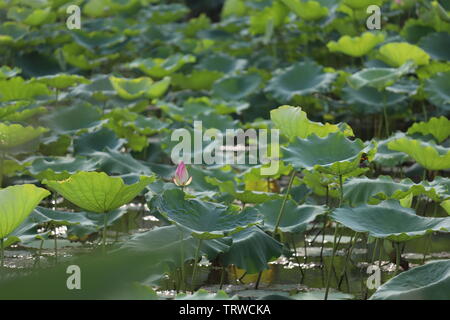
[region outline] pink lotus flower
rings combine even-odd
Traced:
[[[192,176],[189,176],[187,169],[183,161],[181,161],[178,165],[176,169],[174,179],[173,177],[173,182],[178,186],[184,187],[185,186],[189,185],[192,181]]]

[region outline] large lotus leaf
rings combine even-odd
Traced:
[[[59,135],[53,134],[48,136],[41,139],[39,147],[39,150],[42,155],[49,156],[65,156],[67,153],[67,151],[70,146],[72,142],[70,135]]]
[[[179,226],[171,225],[172,226],[157,227],[149,231],[142,233],[138,233],[122,244],[119,250],[124,250],[128,252],[147,253],[152,253],[159,259],[173,267],[181,266],[181,261],[186,262],[194,259],[198,244],[198,239],[193,238],[189,231]],[[199,253],[203,256],[207,256],[209,260],[213,260],[217,255],[228,251],[231,243],[231,239],[214,239],[202,241]]]
[[[397,108],[403,104],[401,103],[409,97],[407,95],[390,92],[385,91],[381,92],[375,88],[367,86],[356,90],[350,87],[345,87],[343,90],[343,97],[345,101],[349,104],[353,105],[360,113],[368,114],[381,112],[383,109],[384,100],[388,110],[393,110],[391,109]]]
[[[8,121],[19,122],[24,121],[34,116],[42,114],[47,112],[47,108],[36,104],[30,103],[30,101],[16,101],[14,102],[4,103],[0,103],[0,119],[3,121]]]
[[[398,182],[394,181],[390,176],[380,176],[375,179],[370,179],[365,177],[361,178],[354,178],[345,182],[344,187],[344,197],[352,206],[356,206],[368,203],[373,204],[379,203],[381,200],[390,199],[395,199],[400,200],[412,194],[413,196],[424,195],[438,202],[445,193],[444,188],[439,186],[431,186],[421,182],[417,184],[409,179],[405,179]]]
[[[170,78],[165,78],[162,80],[155,83],[154,84],[153,80],[147,77],[142,77],[133,79],[119,78],[112,76],[111,75],[110,80],[112,85],[121,98],[131,100],[143,97],[154,98],[160,97],[165,93],[168,88],[170,84]]]
[[[230,250],[221,257],[222,264],[226,266],[229,265],[234,265],[240,269],[244,270],[249,274],[254,274],[269,269],[268,262],[275,260],[282,254],[283,245],[274,239],[259,228],[255,226],[252,226],[231,236],[233,240]]]
[[[217,71],[205,70],[195,70],[188,74],[176,73],[171,75],[173,85],[182,89],[199,90],[210,90],[215,81],[219,79],[223,76],[223,73]]]
[[[390,280],[378,288],[376,292],[369,298],[372,300],[383,300],[387,299],[392,300],[450,300],[450,260],[446,260],[430,261],[424,265],[416,267],[400,274]]]
[[[91,153],[91,157],[98,160],[98,168],[103,171],[109,174],[114,175],[116,174],[123,175],[132,173],[137,174],[148,175],[152,175],[152,171],[147,164],[141,161],[137,160],[129,153],[122,153],[118,151],[110,149],[107,147],[104,153],[99,151]]]
[[[71,106],[58,108],[50,114],[43,116],[40,120],[46,127],[50,128],[55,132],[61,134],[72,134],[82,130],[91,130],[100,127],[102,123],[100,110],[89,105],[81,105],[75,104]]]
[[[386,139],[377,141],[377,153],[376,153],[373,161],[378,164],[383,166],[392,167],[396,166],[404,162],[408,159],[408,155],[402,152],[391,150],[388,147],[388,143],[398,138],[397,134]]]
[[[75,87],[69,94],[71,96],[78,97],[82,96],[88,98],[92,97],[100,101],[104,101],[111,97],[115,95],[115,91],[111,84],[111,82],[108,75],[99,75],[91,77],[89,84],[81,84]]]
[[[382,46],[379,51],[379,55],[380,59],[389,65],[393,67],[399,67],[406,63],[408,60],[412,60],[417,66],[426,65],[429,63],[430,58],[428,54],[419,47],[405,42],[392,42]]]
[[[47,179],[48,180],[63,180],[69,178],[73,174],[79,171],[94,171],[97,165],[97,161],[93,159],[88,159],[80,157],[39,157],[34,160],[28,170],[29,170],[30,174],[35,177],[39,180]]]
[[[343,0],[342,3],[353,9],[365,9],[371,5],[376,5],[381,6],[384,0]]]
[[[11,149],[24,144],[33,140],[37,138],[42,134],[48,131],[48,129],[40,127],[35,128],[31,126],[24,127],[18,124],[14,124],[8,125],[4,123],[0,123],[0,150],[7,151]]]
[[[374,87],[380,90],[395,83],[395,82],[405,74],[409,73],[412,69],[413,63],[409,61],[399,68],[371,68],[363,69],[347,78],[348,83],[355,89],[360,89],[361,87],[368,86]]]
[[[324,137],[332,132],[337,132],[341,130],[340,126],[327,123],[325,124],[318,122],[309,121],[306,112],[302,111],[301,107],[295,107],[284,105],[270,111],[270,116],[272,121],[282,134],[292,140],[297,137],[302,139],[306,138],[312,134],[315,134],[320,137]],[[345,127],[343,132],[347,135],[352,136],[353,132],[350,127]]]
[[[328,7],[323,7],[319,1],[310,1],[288,0],[281,0],[287,6],[298,16],[303,19],[307,21],[320,19],[328,15]]]
[[[134,61],[130,63],[130,67],[139,69],[151,77],[158,78],[162,78],[167,76],[177,71],[186,64],[195,62],[196,58],[191,55],[187,55],[175,54],[165,59],[159,58],[153,58],[139,59]]]
[[[354,208],[340,208],[336,209],[331,213],[331,217],[336,221],[357,232],[364,232],[376,238],[383,238],[395,241],[405,241],[421,237],[426,234],[438,231],[450,232],[450,218],[432,218],[419,216],[415,214],[414,210],[402,207],[397,200],[388,200],[376,205],[364,205]]]
[[[52,11],[51,7],[43,8],[31,8],[15,7],[11,7],[8,11],[8,18],[10,18],[23,23],[27,25],[34,26],[39,26],[45,23],[49,23],[55,21],[55,15]]]
[[[4,189],[0,190],[0,239],[7,237],[12,232],[21,224],[38,204],[41,200],[50,195],[50,192],[44,189],[36,187],[35,185],[27,184],[23,185],[17,185],[8,187]]]
[[[97,49],[103,49],[110,48],[119,44],[125,41],[126,37],[120,33],[115,34],[110,32],[100,31],[89,32],[89,33],[78,30],[74,30],[71,34],[75,42],[81,46],[89,50],[93,51]]]
[[[448,200],[444,200],[446,201],[441,202],[441,204],[440,204],[449,215],[450,215],[450,199]]]
[[[10,68],[10,67],[5,65],[0,67],[0,79],[5,79],[13,77],[21,72],[21,69],[16,67],[12,68]]]
[[[302,233],[306,230],[309,223],[314,221],[318,215],[324,214],[326,208],[322,206],[306,205],[298,205],[292,200],[288,200],[285,204],[283,216],[279,225],[279,230],[285,233]],[[275,226],[283,200],[272,200],[257,206],[256,208],[264,217],[264,230],[272,232],[274,231]]]
[[[68,74],[58,74],[54,75],[44,76],[33,80],[33,82],[42,83],[50,87],[58,89],[64,89],[68,87],[83,83],[84,84],[89,84],[90,82],[89,80],[81,76]]]
[[[443,116],[438,118],[434,117],[426,122],[421,122],[415,123],[409,128],[407,132],[408,134],[421,133],[422,135],[426,135],[430,134],[436,139],[438,143],[440,143],[447,139],[450,135],[450,120]]]
[[[297,169],[317,170],[321,172],[337,175],[344,175],[358,168],[363,154],[367,154],[369,160],[373,159],[376,149],[372,144],[365,145],[362,141],[358,139],[351,141],[345,137],[344,133],[338,132],[334,132],[323,138],[321,138],[314,134],[305,139],[296,139],[286,147],[283,147],[283,161],[290,164]]]
[[[45,180],[41,183],[48,185],[52,189],[60,194],[65,198],[79,207],[92,212],[103,213],[111,211],[118,208],[134,199],[146,186],[154,181],[154,177],[142,176],[137,183],[126,185],[121,177],[112,177],[102,172],[78,172],[66,180],[58,181]]]
[[[158,197],[156,201],[156,205],[159,211],[168,217],[168,219],[186,228],[191,232],[193,236],[202,239],[208,239],[221,238],[227,234],[231,234],[242,230],[261,221],[257,211],[252,208],[245,208],[242,212],[238,212],[234,209],[217,203],[201,201],[196,199],[184,200],[184,192],[178,189],[172,189],[164,192],[162,196]]]
[[[448,50],[450,46],[450,35],[445,32],[441,32],[437,33],[431,33],[421,39],[419,45],[423,49],[434,59],[442,60],[446,61],[450,60],[450,54]]]
[[[296,96],[301,96],[308,95],[326,90],[336,77],[336,73],[326,73],[322,71],[322,67],[316,63],[311,61],[297,63],[277,73],[269,82],[265,90],[277,100],[283,103],[291,100]]]
[[[250,14],[250,22],[249,30],[253,35],[262,34],[266,33],[268,28],[272,29],[281,26],[284,22],[288,13],[288,8],[278,1],[274,1],[271,6],[266,6],[260,10],[252,10]]]
[[[247,60],[243,59],[238,59],[228,55],[221,53],[209,55],[202,59],[199,63],[195,65],[195,68],[202,70],[204,69],[206,70],[215,71],[226,74],[229,73],[239,71],[245,68],[247,64]]]
[[[250,74],[240,75],[225,77],[215,82],[213,86],[213,95],[221,98],[225,100],[239,100],[246,97],[251,94],[255,92],[258,88],[262,80],[260,76],[255,73]]]
[[[4,101],[25,100],[30,100],[37,96],[41,96],[50,95],[51,93],[45,84],[39,83],[35,83],[28,81],[26,81],[20,77],[16,77],[6,80],[0,80],[0,102]]]
[[[428,95],[428,99],[436,106],[446,111],[450,111],[450,71],[446,71],[448,72],[439,73],[432,77],[426,80],[425,85],[425,91]]]
[[[376,45],[384,41],[385,35],[381,33],[376,34],[371,32],[364,32],[361,36],[355,37],[351,37],[347,35],[342,36],[338,41],[330,41],[327,45],[328,49],[332,52],[341,52],[348,55],[355,57],[361,57],[365,55],[371,51]]]
[[[392,150],[400,151],[405,153],[412,157],[413,159],[425,168],[429,170],[442,170],[450,168],[450,149],[439,146],[434,143],[430,142],[426,142],[405,137],[398,139],[396,139],[388,143],[388,148]]]
[[[123,146],[126,141],[123,139],[119,139],[114,132],[106,128],[100,128],[102,129],[93,132],[89,132],[81,135],[74,140],[74,153],[81,155],[89,155],[96,151],[102,151],[106,150],[106,148],[117,151]]]

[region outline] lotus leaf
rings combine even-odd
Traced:
[[[355,37],[351,37],[347,35],[343,36],[337,41],[332,41],[327,44],[328,49],[332,52],[341,52],[348,55],[355,57],[361,57],[365,55],[371,51],[375,46],[384,41],[385,35],[381,33],[375,34],[371,32],[364,32],[361,36]]]
[[[412,60],[417,66],[426,65],[429,63],[430,58],[428,54],[419,47],[410,44],[405,42],[392,42],[382,46],[379,51],[380,57],[384,62],[393,67],[399,67],[405,64],[408,60]]]

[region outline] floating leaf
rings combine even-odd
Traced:
[[[432,77],[426,80],[425,85],[425,91],[428,95],[428,99],[436,106],[446,111],[450,111],[450,71],[438,73]]]
[[[103,213],[111,211],[118,208],[134,199],[146,186],[154,181],[154,177],[148,177],[146,176],[140,177],[138,182],[130,185],[125,185],[124,181],[119,177],[111,177],[102,172],[78,172],[66,180],[60,181],[56,181],[44,180],[42,183],[47,185],[68,200],[81,208],[92,212]]]
[[[153,80],[147,77],[142,77],[133,79],[119,78],[112,76],[111,75],[110,80],[112,85],[121,98],[131,100],[143,97],[152,98],[157,98],[163,95],[167,90],[170,84],[170,78],[167,77],[162,80],[157,82],[153,82]]]
[[[431,33],[423,37],[420,41],[419,45],[423,49],[434,59],[446,61],[450,60],[450,54],[448,50],[450,46],[450,35],[445,32],[441,32],[437,33]]]
[[[97,163],[94,159],[87,159],[79,157],[74,158],[70,157],[42,157],[34,160],[29,168],[30,174],[40,180],[48,179],[49,180],[63,180],[69,178],[71,174],[73,174],[79,171],[92,171],[96,169]]]
[[[66,74],[57,74],[55,75],[39,77],[39,78],[33,80],[33,82],[40,83],[42,83],[50,87],[58,89],[64,89],[71,86],[82,83],[86,84],[91,82],[82,76]]]
[[[389,65],[395,67],[399,67],[405,64],[408,60],[412,60],[417,66],[426,65],[429,63],[430,58],[428,54],[419,47],[410,44],[405,42],[392,42],[382,46],[379,51],[380,59]]]
[[[261,78],[258,74],[255,73],[251,74],[241,75],[225,77],[215,82],[213,86],[213,95],[221,98],[225,100],[239,100],[255,92],[258,88],[261,82]]]
[[[328,15],[328,7],[323,7],[319,1],[309,1],[287,0],[281,0],[287,6],[298,16],[303,19],[307,21],[316,20],[320,19]]]
[[[413,159],[425,168],[429,170],[441,170],[450,168],[450,150],[446,148],[439,146],[434,143],[411,139],[405,137],[396,139],[388,143],[388,148],[392,150],[400,151],[405,153],[412,157]]]
[[[39,203],[43,199],[51,193],[44,189],[34,186],[36,185],[26,184],[24,185],[17,185],[8,187],[4,189],[0,190],[0,239],[4,239],[20,225]]]
[[[35,128],[31,126],[24,127],[18,124],[14,124],[8,125],[4,123],[0,123],[0,150],[8,152],[8,150],[13,148],[24,144],[33,140],[37,138],[42,134],[48,131],[48,129],[41,127]]]
[[[274,76],[269,82],[265,90],[276,99],[281,102],[291,101],[296,96],[301,96],[313,94],[313,93],[325,91],[334,80],[336,78],[336,74],[332,73],[324,73],[321,66],[320,66],[314,62],[308,61],[310,62],[302,62],[295,64],[288,68],[283,70]]]
[[[0,102],[4,101],[25,100],[30,100],[37,96],[41,96],[50,95],[51,93],[45,84],[39,83],[35,83],[28,81],[23,80],[21,77],[15,77],[8,80],[0,80]]]
[[[376,205],[364,205],[354,208],[339,208],[334,210],[330,216],[336,221],[357,232],[367,232],[371,236],[377,238],[383,238],[394,241],[405,241],[424,236],[435,231],[439,231],[450,232],[450,218],[432,218],[419,216],[415,214],[414,210],[402,207],[396,200],[388,200]]]
[[[361,36],[355,37],[351,37],[347,35],[342,36],[337,42],[331,40],[327,45],[328,49],[332,52],[341,52],[345,54],[349,55],[353,57],[361,57],[365,55],[371,51],[376,45],[383,42],[385,38],[385,34],[379,33],[375,34],[371,32],[364,32]]]
[[[392,300],[450,300],[450,260],[429,261],[424,265],[413,268],[396,276],[378,288],[376,292],[369,298],[372,300],[383,300],[387,299]]]

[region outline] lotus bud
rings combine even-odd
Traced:
[[[185,165],[183,161],[181,161],[178,165],[176,169],[174,179],[173,177],[173,182],[178,186],[179,186],[183,187],[188,185],[192,182],[192,178],[189,174]]]

